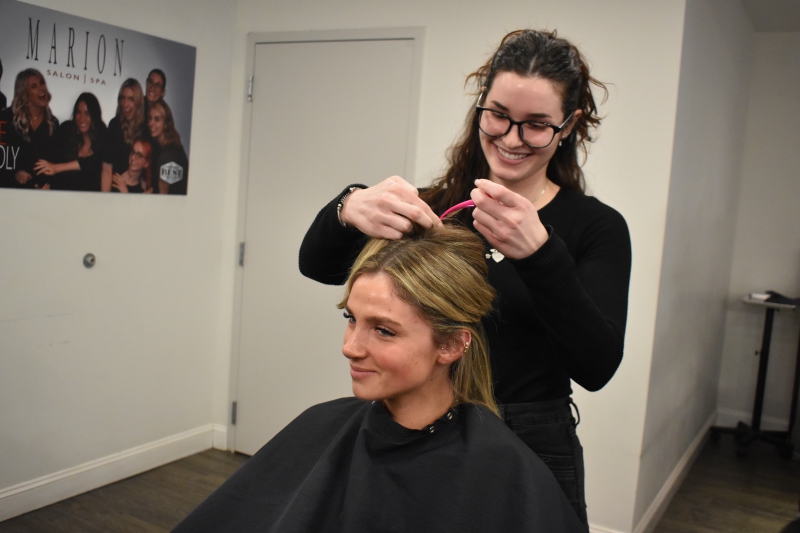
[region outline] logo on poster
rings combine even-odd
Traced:
[[[53,22],[52,34],[48,61],[48,65],[58,66],[59,49],[63,54],[66,44],[66,65],[63,69],[51,68],[47,69],[47,76],[62,78],[72,80],[81,81],[85,84],[98,84],[105,85],[105,80],[96,76],[103,74],[106,68],[108,52],[108,44],[105,34],[101,34],[96,40],[96,47],[90,37],[90,31],[85,31],[84,43],[76,45],[76,29],[69,26],[66,36],[66,40],[59,41],[57,23]],[[26,47],[26,59],[38,62],[40,18],[34,25],[33,20],[29,17],[29,29]],[[122,76],[122,63],[124,47],[124,39],[113,38],[113,76]],[[75,61],[76,50],[80,61],[80,51],[84,51],[83,64],[83,71],[89,71],[91,63],[93,71],[95,61],[97,74],[88,77],[86,73],[71,72],[65,69],[81,69]],[[90,61],[90,49],[93,53],[91,57],[94,61]],[[62,26],[62,36],[64,35]]]
[[[171,185],[183,180],[184,170],[182,166],[174,162],[170,162],[160,166],[160,179]]]

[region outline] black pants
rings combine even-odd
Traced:
[[[556,400],[519,404],[509,404],[500,406],[500,410],[508,427],[550,468],[580,520],[588,527],[585,498],[583,451],[575,430],[577,424],[572,413],[572,399],[567,397]]]

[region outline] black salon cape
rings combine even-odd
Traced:
[[[491,411],[472,405],[460,405],[424,430],[409,430],[394,422],[380,402],[367,402],[354,398],[344,398],[312,407],[298,417],[254,455],[240,469],[174,529],[174,533],[201,532],[497,532],[586,532],[548,468]]]

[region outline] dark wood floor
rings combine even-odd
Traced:
[[[0,533],[158,533],[169,532],[192,510],[247,460],[247,456],[216,450],[209,450],[164,466],[0,523]]]
[[[788,461],[780,458],[775,447],[762,442],[755,442],[749,445],[747,457],[737,458],[733,436],[723,436],[719,442],[708,442],[687,476],[658,525],[653,533],[732,533],[736,532],[757,533],[778,533],[790,522],[798,517],[798,503],[800,499],[800,461]]]
[[[721,442],[707,444],[661,520],[654,533],[714,533],[718,532],[777,533],[788,523],[798,516],[798,500],[800,496],[800,462],[781,460],[774,448],[762,443],[753,443],[747,458],[736,458],[732,437],[723,437]],[[0,523],[0,533],[23,533],[168,532],[200,502],[246,461],[247,456],[212,450],[185,459]]]

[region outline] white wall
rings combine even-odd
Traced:
[[[800,183],[797,178],[800,167],[800,135],[797,124],[800,120],[800,33],[758,33],[755,43],[755,60],[748,110],[738,116],[740,125],[746,124],[746,140],[741,197],[738,209],[733,265],[728,294],[723,363],[719,383],[720,423],[730,425],[741,419],[750,423],[759,360],[753,353],[760,348],[765,313],[762,309],[744,304],[740,301],[747,293],[774,290],[791,297],[800,297]],[[798,343],[798,312],[780,312],[775,315],[762,423],[764,428],[785,430],[790,411],[792,382]]]
[[[424,26],[426,31],[414,180],[421,185],[442,170],[445,151],[459,129],[471,100],[463,91],[463,77],[484,61],[505,32],[522,27],[555,28],[585,51],[598,78],[611,83],[609,100],[600,109],[606,118],[585,170],[590,191],[625,215],[631,230],[634,257],[625,359],[613,381],[599,393],[575,392],[583,420],[578,430],[586,448],[588,515],[598,531],[632,531],[657,311],[678,95],[685,1],[643,2],[632,0],[497,1],[493,4],[418,0],[344,0],[334,3],[306,0],[239,0],[236,6],[215,0],[143,0],[133,9],[123,2],[36,0],[37,4],[187,43],[199,47],[192,139],[192,190],[186,198],[149,199],[8,190],[0,195],[3,295],[0,305],[0,443],[4,458],[0,466],[0,490],[91,461],[214,424],[225,425],[228,419],[236,242],[245,84],[246,33],[250,32]],[[88,250],[98,255],[97,267],[86,271],[79,261]],[[331,196],[343,185],[331,183]]]
[[[657,497],[697,437],[704,433],[716,408],[716,385],[721,361],[725,311],[731,266],[744,141],[743,111],[746,107],[753,53],[754,33],[741,3],[727,0],[688,0],[686,8],[675,137],[658,307],[641,463],[634,520],[638,522],[653,505],[661,502]]]
[[[416,26],[426,27],[415,177],[417,184],[426,183],[444,167],[444,152],[458,132],[472,99],[463,92],[464,76],[483,62],[506,32],[521,27],[558,28],[559,34],[571,39],[590,57],[597,78],[613,83],[609,100],[600,111],[607,116],[586,168],[590,188],[600,199],[621,211],[631,227],[634,255],[626,354],[617,376],[603,391],[591,394],[578,391],[576,397],[583,419],[578,431],[586,448],[589,515],[592,523],[608,530],[631,531],[655,318],[676,107],[684,2],[680,1],[642,3],[634,0],[597,2],[500,0],[491,5],[456,1],[390,0],[378,3],[366,0],[344,0],[334,3],[305,0],[240,0],[237,12],[231,88],[233,100],[229,130],[231,134],[228,157],[231,167],[238,164],[241,121],[245,87],[245,39],[248,32]],[[234,243],[236,194],[226,195],[225,242]],[[240,176],[231,170],[227,175],[229,191],[238,190]],[[234,266],[222,267],[232,286]],[[342,188],[342,183],[331,183],[331,197]]]
[[[231,314],[220,302],[231,290],[220,286],[220,267],[233,243],[223,241],[223,200],[229,187],[226,126],[230,112],[230,64],[235,13],[226,3],[212,0],[171,0],[168,5],[156,0],[143,0],[135,4],[97,0],[37,0],[35,4],[197,46],[190,191],[187,197],[163,197],[13,190],[0,190],[0,270],[2,274],[0,312],[0,497],[0,520],[12,511],[10,490],[34,490],[30,481],[97,460],[113,463],[112,456],[138,446],[164,447],[189,453],[201,441],[210,447],[213,421],[224,424],[227,395],[212,396],[215,372],[226,373],[230,324],[219,330]],[[83,267],[82,258],[88,251],[97,255],[97,264],[91,271]],[[192,446],[180,448],[188,430]],[[216,405],[218,416],[212,419],[212,405]]]

